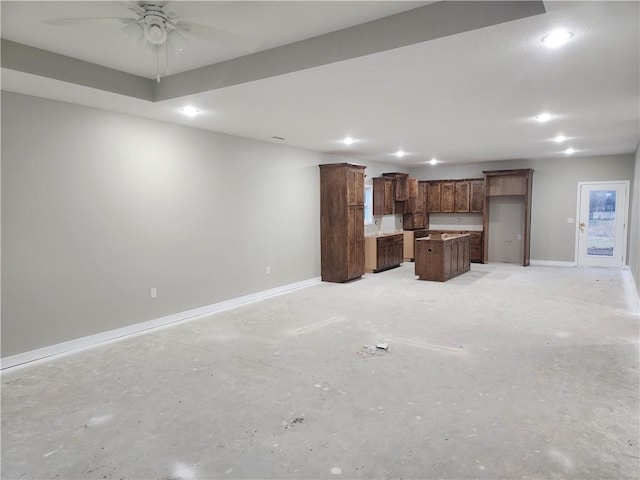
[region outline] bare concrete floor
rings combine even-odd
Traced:
[[[639,475],[639,319],[624,294],[625,273],[616,270],[513,266],[501,264],[473,265],[471,272],[443,284],[415,280],[412,264],[343,285],[327,283],[45,362],[2,374],[2,479],[324,479],[328,478],[423,479],[637,479]],[[378,340],[391,344],[388,351],[365,348]]]

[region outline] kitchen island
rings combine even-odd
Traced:
[[[470,270],[470,234],[442,234],[432,233],[430,236],[415,239],[415,274],[422,280],[427,280],[443,282]]]

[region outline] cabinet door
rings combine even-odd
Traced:
[[[408,177],[408,197],[411,198],[417,197],[418,193],[418,182],[417,178],[412,177]]]
[[[398,175],[396,179],[396,183],[395,198],[396,201],[406,201],[408,198],[409,189],[408,180],[408,175]]]
[[[469,212],[470,204],[470,181],[460,181],[455,183],[455,197],[454,206],[455,212],[465,213]]]
[[[373,178],[373,215],[389,215],[393,214],[393,181],[390,179],[381,177]]]
[[[347,273],[348,279],[356,278],[364,274],[364,207],[360,206],[348,206],[347,248]]]
[[[385,237],[381,237],[377,239],[377,270],[384,269],[387,265],[387,260],[388,244]]]
[[[411,197],[405,202],[404,203],[404,209],[403,213],[406,214],[412,214],[416,212],[417,206],[417,196],[415,197]]]
[[[446,213],[455,212],[455,182],[441,182],[441,197],[440,212]]]
[[[428,183],[428,204],[427,208],[428,212],[433,213],[437,213],[441,211],[441,184],[438,182]]]
[[[478,180],[476,181],[470,181],[470,211],[476,213],[482,213],[484,205],[484,180]]]
[[[415,200],[415,213],[422,214],[427,214],[427,209],[428,187],[425,182],[419,182],[418,187],[418,192],[417,196]]]
[[[404,255],[403,240],[402,236],[399,235],[394,237],[393,246],[393,261],[392,265],[397,265],[402,264]]]
[[[403,217],[403,228],[406,230],[412,230],[420,228],[426,228],[427,224],[426,219],[427,218],[426,214],[420,213],[412,213],[410,214],[405,214]]]
[[[347,173],[347,205],[364,205],[364,171],[360,169],[348,168]]]

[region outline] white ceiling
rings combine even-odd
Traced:
[[[236,50],[193,39],[181,55],[169,59],[172,73],[184,73],[163,79],[161,85],[181,93],[165,96],[169,99],[154,102],[4,65],[2,71],[2,89],[103,108],[317,151],[334,152],[357,159],[415,165],[433,158],[452,163],[521,158],[547,158],[559,156],[570,145],[579,156],[632,153],[640,141],[640,15],[638,2],[544,2],[546,13],[466,31],[459,25],[472,23],[453,1],[444,6],[458,8],[455,16],[435,18],[439,4],[431,2],[173,2],[169,5],[183,18],[241,34],[258,42],[263,55],[280,52],[280,57],[248,56]],[[2,38],[147,78],[155,77],[155,57],[145,48],[132,48],[115,26],[105,25],[50,26],[41,20],[74,17],[128,16],[130,12],[117,2],[2,2]],[[421,32],[434,38],[394,48],[379,30],[374,53],[348,55],[350,49],[362,48],[358,41],[373,43],[355,29],[336,31],[412,9],[419,9],[398,20],[406,23],[406,29],[421,29],[409,21],[421,11],[435,16],[429,28],[446,33]],[[334,31],[345,55],[336,61],[311,61],[327,54],[310,41],[298,43],[295,50],[268,50]],[[253,73],[228,84],[206,86],[212,73],[241,67],[245,58]],[[567,46],[548,50],[539,38],[557,28],[567,28],[575,34]],[[309,59],[310,65],[271,72],[283,55]],[[202,113],[193,119],[182,116],[178,110],[186,104],[195,104]],[[539,124],[532,118],[544,110],[557,115],[549,123]],[[339,142],[347,134],[357,140],[350,148]],[[559,146],[551,140],[561,132],[569,139]],[[237,60],[194,72],[190,70],[233,59]],[[401,160],[391,154],[400,148],[409,153]],[[276,58],[268,65],[263,58]],[[301,58],[289,58],[292,64]]]

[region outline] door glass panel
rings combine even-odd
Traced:
[[[592,256],[609,257],[613,256],[615,241],[615,236],[616,224],[615,220],[616,206],[616,190],[597,190],[590,192],[589,205],[589,219],[587,231],[587,255]]]

